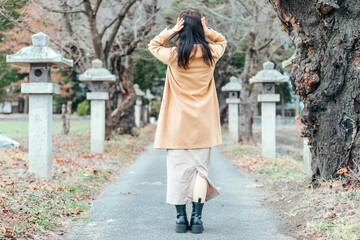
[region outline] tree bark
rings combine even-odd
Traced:
[[[253,113],[251,104],[250,95],[251,94],[249,81],[251,76],[253,65],[254,54],[255,50],[255,46],[256,34],[253,32],[249,32],[249,40],[247,49],[246,53],[244,69],[242,79],[242,87],[240,95],[239,114],[239,137],[240,141],[255,143],[252,130],[252,113]]]
[[[227,106],[226,102],[227,94],[221,91],[221,87],[225,84],[230,77],[231,73],[231,67],[230,63],[231,61],[231,57],[230,55],[231,51],[229,48],[232,48],[230,44],[221,59],[217,62],[216,67],[214,71],[214,76],[216,87],[218,99],[221,124],[224,124],[225,120],[227,116]]]
[[[101,59],[106,65],[106,61],[105,55],[103,51],[103,47],[102,45],[101,38],[98,31],[96,21],[96,16],[93,11],[92,9],[90,0],[84,0],[83,3],[84,7],[87,17],[91,34],[92,41],[96,58]]]
[[[298,55],[293,61],[293,68],[290,78],[294,91],[300,96],[304,103],[304,109],[301,114],[301,120],[305,127],[302,134],[309,139],[313,159],[312,164],[313,180],[329,179],[335,176],[338,169],[343,167],[358,169],[360,157],[360,141],[359,130],[360,96],[359,92],[360,86],[359,76],[360,68],[360,5],[357,0],[304,0],[300,1],[294,0],[269,0],[273,6],[289,35],[291,40],[295,43]]]
[[[136,101],[136,97],[135,92],[133,86],[132,61],[130,56],[127,56],[127,66],[121,65],[121,57],[114,55],[110,60],[111,67],[113,74],[117,75],[118,77],[110,93],[110,99],[108,106],[111,106],[110,101],[117,102],[118,94],[122,97],[121,105],[115,106],[115,108],[112,112],[111,109],[107,109],[107,121],[111,123],[109,128],[106,132],[106,136],[111,137],[111,130],[115,130],[119,134],[133,134],[132,130],[135,125],[134,118],[134,106]],[[116,100],[113,100],[114,97]]]

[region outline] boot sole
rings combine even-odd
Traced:
[[[185,225],[176,224],[176,228],[175,229],[176,233],[186,233],[188,229],[188,227],[189,226]]]
[[[191,228],[191,233],[196,234],[200,234],[202,233],[204,229],[202,225],[192,225]]]

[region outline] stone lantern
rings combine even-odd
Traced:
[[[263,69],[250,79],[250,84],[257,83],[262,83],[263,89],[262,94],[258,96],[258,101],[262,103],[261,113],[262,115],[262,154],[263,157],[275,158],[276,148],[276,134],[275,136],[276,128],[276,104],[280,99],[280,95],[275,93],[275,83],[283,83],[288,81],[288,78],[276,70],[274,68],[274,63],[268,61],[263,64]]]
[[[222,91],[224,92],[228,92],[229,93],[229,97],[225,100],[228,105],[228,119],[229,135],[229,139],[232,141],[238,141],[239,139],[238,118],[238,105],[240,101],[239,97],[241,89],[241,85],[237,82],[237,78],[234,76],[232,76],[229,83],[222,87]]]
[[[151,111],[151,107],[152,101],[155,97],[154,96],[148,88],[146,91],[145,98],[148,99],[149,102],[147,106],[145,106],[144,114],[144,118],[147,123],[149,122],[150,115]]]
[[[79,81],[90,82],[92,87],[92,92],[87,92],[87,99],[91,101],[91,153],[103,153],[105,148],[105,101],[109,99],[109,93],[105,90],[104,82],[114,82],[116,78],[114,74],[113,76],[106,68],[102,68],[102,61],[98,59],[92,60],[92,67],[79,76]]]
[[[134,88],[136,96],[135,114],[135,124],[137,128],[140,128],[141,126],[141,119],[142,101],[143,96],[144,98],[145,93],[140,89],[138,84],[134,84]]]
[[[50,37],[41,32],[31,36],[33,45],[22,49],[13,55],[7,55],[5,60],[9,63],[24,67],[30,66],[30,83],[21,83],[21,90],[22,94],[29,94],[29,172],[34,174],[35,176],[50,179],[52,176],[52,126],[53,94],[59,94],[59,85],[52,83],[51,78],[51,67],[73,67],[73,61],[62,57],[57,51],[49,47]]]

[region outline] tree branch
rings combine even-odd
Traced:
[[[102,2],[102,0],[97,0],[96,6],[94,10],[94,13],[92,13],[96,16],[100,7],[100,6]]]
[[[82,13],[86,15],[88,14],[83,10],[66,10],[56,9],[52,9],[48,7],[41,4],[36,4],[38,5],[42,8],[48,11],[57,13],[68,14]]]
[[[105,57],[108,56],[109,53],[111,49],[111,47],[114,41],[119,29],[121,25],[123,20],[130,9],[137,0],[128,0],[125,4],[122,9],[119,13],[118,16],[118,20],[115,25],[112,31],[108,41],[107,41],[105,46],[104,53]]]
[[[104,26],[104,27],[100,34],[99,34],[101,38],[102,38],[108,28],[110,28],[118,19],[118,17],[117,17],[111,21],[108,25]]]
[[[250,11],[242,1],[243,0],[238,0],[238,1],[244,8],[248,13],[250,15],[252,15],[251,11]]]
[[[84,0],[83,3],[86,13],[87,11],[87,16],[90,28],[90,32],[93,45],[96,57],[102,60],[104,60],[104,54],[102,50],[102,44],[100,36],[97,29],[96,18],[92,9],[90,0]]]
[[[70,6],[70,8],[74,8],[78,7],[83,4],[83,1],[85,0],[83,0],[77,4],[73,6]]]
[[[7,20],[13,25],[31,33],[35,34],[39,32],[37,31],[27,26],[22,25],[20,22],[12,18],[7,12],[4,6],[0,6],[0,15]],[[50,41],[56,45],[59,48],[63,51],[70,56],[71,56],[71,53],[58,42],[53,40],[54,39],[50,38]]]
[[[269,41],[262,46],[253,50],[257,51],[260,51],[268,46],[273,40],[274,39],[270,39]]]
[[[135,49],[136,49],[138,44],[143,38],[145,36],[150,32],[152,27],[154,23],[154,19],[159,9],[156,8],[157,3],[158,2],[154,0],[152,5],[150,5],[147,11],[148,18],[145,23],[138,28],[134,32],[134,33],[131,38],[133,38],[130,43],[126,44],[126,47],[123,52],[115,53],[118,57],[123,57],[129,55],[131,55]],[[149,9],[151,6],[156,6],[152,9]]]

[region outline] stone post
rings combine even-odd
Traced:
[[[145,125],[149,122],[148,109],[148,104],[146,104],[143,109],[143,121]]]
[[[64,67],[73,66],[73,61],[64,58],[56,51],[49,47],[50,37],[45,34],[40,32],[32,36],[32,41],[33,45],[22,49],[14,55],[7,55],[6,60],[10,63],[25,67],[30,66],[30,83],[21,83],[21,90],[22,94],[29,94],[29,173],[33,173],[37,177],[51,179],[52,175],[52,122],[53,94],[59,94],[59,85],[55,84],[51,82],[51,66]]]
[[[230,82],[225,85],[222,89],[223,92],[229,92],[229,98],[226,99],[226,103],[228,104],[228,120],[229,136],[229,140],[238,142],[239,141],[239,137],[238,120],[239,122],[238,115],[238,105],[240,101],[239,97],[241,89],[241,84],[237,83],[237,79],[234,75],[230,78]]]
[[[135,124],[137,128],[139,128],[143,125],[141,123],[141,119],[142,113],[141,115],[142,105],[142,99],[144,95],[145,95],[143,91],[141,91],[138,85],[139,84],[134,84],[134,87],[136,95],[137,99],[136,97],[135,114]]]
[[[258,96],[258,101],[262,103],[262,111],[261,115],[262,129],[262,157],[275,158],[276,154],[276,104],[280,99],[280,95],[275,93],[275,83],[287,82],[288,78],[280,73],[274,69],[274,63],[268,61],[263,64],[264,71],[262,70],[250,79],[250,83],[262,83],[263,89],[262,94]]]
[[[304,170],[306,174],[312,174],[311,165],[312,157],[310,149],[310,146],[308,144],[308,140],[309,139],[305,138],[303,144],[303,152]]]
[[[155,97],[154,96],[148,88],[146,91],[145,98],[148,99],[149,102],[147,106],[146,107],[144,112],[146,112],[147,116],[145,118],[146,122],[149,123],[151,113],[151,109],[152,101]]]
[[[110,73],[106,68],[102,68],[102,61],[98,59],[94,59],[92,63],[92,67],[79,76],[80,81],[90,82],[92,87],[92,92],[87,92],[87,99],[91,101],[91,149],[90,149],[92,153],[103,153],[105,148],[105,101],[109,99],[109,95],[104,86],[104,82],[115,82],[116,77]]]

